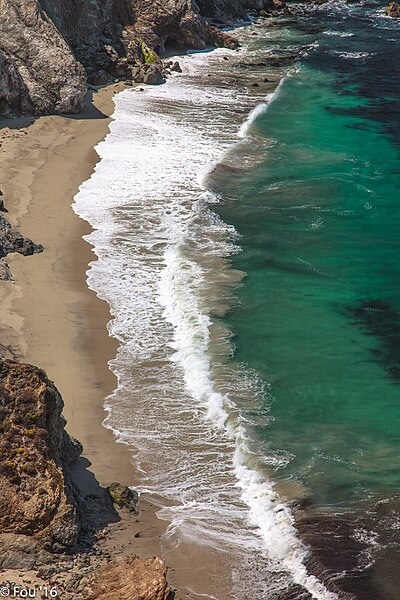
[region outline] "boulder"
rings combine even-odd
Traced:
[[[156,557],[145,559],[141,559],[136,556],[128,556],[115,559],[94,574],[89,580],[86,587],[88,600],[173,600],[173,592],[167,581],[167,569],[163,559]]]
[[[394,1],[390,3],[385,12],[385,14],[393,18],[400,18],[400,4],[396,1]]]
[[[0,279],[12,279],[12,277],[7,264],[2,259],[11,253],[16,252],[25,256],[43,252],[43,246],[39,244],[35,244],[32,240],[24,237],[21,233],[14,229],[6,218],[0,214],[0,259],[2,260],[2,264],[0,268]]]
[[[170,70],[173,72],[177,72],[182,73],[182,69],[178,61],[176,61],[170,66]]]
[[[112,500],[118,507],[126,509],[129,512],[137,513],[136,505],[137,505],[139,498],[138,493],[127,486],[123,486],[123,485],[117,482],[113,482],[107,489],[110,496]]]
[[[162,74],[162,73],[158,67],[154,65],[150,65],[150,66],[145,72],[142,80],[144,84],[153,85],[158,85],[164,82],[165,80]]]

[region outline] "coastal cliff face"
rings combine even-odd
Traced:
[[[37,0],[3,0],[1,4],[0,37],[0,51],[11,69],[15,70],[18,81],[17,90],[23,93],[15,96],[13,84],[15,76],[11,77],[11,85],[0,100],[3,112],[7,111],[7,100],[13,102],[8,107],[15,110],[19,108],[21,112],[31,112],[44,113],[53,111],[62,112],[76,112],[82,108],[85,89],[85,79],[83,67],[75,60],[68,44],[61,33]]]
[[[13,533],[31,536],[45,548],[54,551],[67,550],[76,546],[80,529],[80,512],[77,492],[73,485],[68,465],[79,457],[82,446],[65,432],[65,420],[62,416],[63,401],[55,386],[39,368],[7,360],[0,363],[0,533]]]
[[[209,45],[234,47],[236,43],[233,38],[210,24],[207,19],[213,19],[221,23],[244,15],[251,9],[261,10],[267,3],[262,0],[172,0],[159,1],[149,0],[83,0],[78,3],[71,0],[1,0],[0,5],[0,115],[19,114],[73,113],[82,111],[86,89],[86,82],[96,85],[106,83],[112,78],[159,83],[163,80],[161,60],[149,50],[162,54],[166,45],[173,47],[202,49]]]

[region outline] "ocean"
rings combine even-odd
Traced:
[[[322,6],[291,5],[293,16],[238,24],[239,51],[219,49],[179,56],[183,74],[173,74],[163,86],[129,89],[119,94],[109,135],[96,149],[101,159],[92,177],[81,186],[73,208],[95,228],[88,237],[97,257],[88,270],[88,285],[111,306],[109,333],[120,341],[119,353],[109,366],[118,377],[118,387],[106,401],[106,426],[114,430],[119,442],[128,443],[139,475],[131,485],[158,498],[159,516],[169,522],[162,543],[168,565],[185,559],[202,584],[190,590],[191,598],[258,600],[361,598],[392,600],[399,598],[400,518],[400,296],[398,224],[400,220],[400,126],[399,89],[400,39],[398,22],[385,16],[382,2],[347,4],[336,0]]]

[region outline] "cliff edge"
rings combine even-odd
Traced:
[[[0,532],[30,535],[45,548],[54,551],[67,550],[76,546],[81,524],[78,494],[72,482],[69,466],[82,452],[82,446],[65,432],[65,420],[62,415],[63,402],[55,386],[39,368],[6,360],[0,363]]]

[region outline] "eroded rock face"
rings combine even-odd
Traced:
[[[0,116],[5,113],[10,111],[18,113],[24,113],[33,111],[33,105],[29,98],[29,92],[25,84],[14,63],[0,50]]]
[[[157,557],[142,560],[135,556],[129,556],[115,559],[106,566],[95,573],[88,584],[88,600],[172,600],[173,596],[172,589],[168,586],[166,577],[167,571],[164,561]]]
[[[29,112],[27,105],[32,107],[33,111],[38,114],[56,112],[78,112],[82,109],[86,90],[84,70],[74,57],[69,46],[56,26],[43,10],[38,0],[2,0],[0,20],[0,49],[17,72],[19,78],[18,87],[22,94],[20,105],[23,112]],[[2,97],[3,113],[17,105],[15,101],[9,106],[5,105],[6,98]],[[20,89],[22,80],[24,90]]]
[[[237,42],[233,37],[211,25],[204,16],[223,23],[244,16],[250,9],[259,10],[266,6],[265,0],[167,0],[158,3],[151,0],[39,0],[1,0],[0,5],[0,115],[21,114],[73,113],[81,111],[84,101],[87,80],[94,85],[103,85],[115,77],[138,81],[161,82],[162,64],[158,57],[150,58],[143,50],[143,42],[151,49],[162,55],[166,47],[203,49],[208,45],[236,48]],[[151,76],[147,73],[151,65]]]
[[[66,422],[62,415],[63,401],[54,385],[41,370],[35,367],[9,360],[0,360],[0,534],[7,533],[30,535],[45,548],[52,551],[67,551],[76,545],[80,528],[80,511],[78,507],[78,496],[71,479],[68,465],[80,455],[82,448],[79,442],[69,437],[64,428]]]

